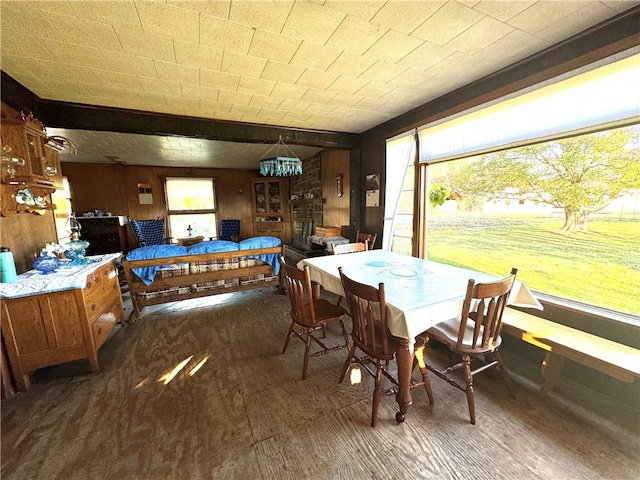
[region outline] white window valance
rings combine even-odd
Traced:
[[[478,107],[471,112],[463,112],[452,118],[444,119],[419,129],[420,143],[420,163],[430,163],[524,145],[561,137],[617,127],[640,122],[640,46],[599,63],[607,64],[587,67],[585,72],[566,74],[561,78],[552,80],[488,106]]]

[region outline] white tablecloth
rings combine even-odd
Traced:
[[[44,274],[36,270],[31,270],[27,272],[20,274],[15,282],[7,283],[0,283],[0,298],[16,298],[45,293],[74,289],[80,289],[85,287],[88,275],[104,265],[114,260],[119,260],[122,254],[118,253],[92,256],[85,257],[92,262],[85,265],[72,267],[68,266],[62,266],[52,273],[48,274]]]
[[[384,283],[388,310],[388,321],[389,329],[393,335],[408,339],[411,344],[415,337],[437,323],[459,315],[461,310],[469,278],[473,278],[476,282],[493,281],[502,277],[447,265],[383,250],[371,250],[369,251],[304,259],[298,263],[298,267],[309,266],[311,279],[319,283],[328,291],[344,296],[338,270],[341,265],[345,274],[354,280],[377,287],[380,282]],[[532,308],[542,310],[542,306],[525,285],[517,281],[512,290],[509,301],[510,305]]]

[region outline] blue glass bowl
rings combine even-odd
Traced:
[[[48,274],[53,273],[56,269],[60,267],[60,260],[54,256],[42,255],[34,259],[33,264],[33,268],[39,271],[44,274]]]

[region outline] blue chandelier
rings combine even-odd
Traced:
[[[278,142],[270,148],[260,160],[260,173],[264,176],[293,176],[302,174],[302,162],[282,140],[280,135]]]

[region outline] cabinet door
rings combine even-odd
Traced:
[[[56,174],[50,174],[46,171],[44,171],[45,177],[48,180],[53,182],[53,186],[57,189],[62,189],[63,187],[61,168],[60,160],[58,151],[46,146],[44,148],[44,155],[46,162],[45,169],[48,167],[52,167],[56,169]]]
[[[77,345],[84,345],[84,336],[74,290],[70,290],[43,295],[39,295],[7,300],[6,304],[15,344],[19,355],[40,354],[43,365],[48,364],[43,357],[48,356],[45,352],[53,352],[60,348]],[[54,352],[48,354],[55,357]]]
[[[43,140],[41,136],[26,130],[26,135],[28,154],[29,157],[28,162],[30,165],[32,175],[40,177],[44,177],[44,166],[43,161],[44,157],[43,148]]]
[[[254,214],[262,216],[267,214],[267,187],[266,182],[255,181],[253,189],[254,199]]]
[[[23,166],[13,165],[11,174],[6,164],[2,166],[2,182],[9,182],[17,178],[23,179],[29,176],[29,168],[27,160],[27,145],[23,134],[24,130],[19,126],[4,123],[1,125],[2,139],[1,139],[3,150],[5,146],[11,150],[6,154],[11,157],[16,157],[25,160]]]
[[[273,215],[282,216],[282,205],[281,186],[280,181],[268,181],[268,211],[269,215]]]

